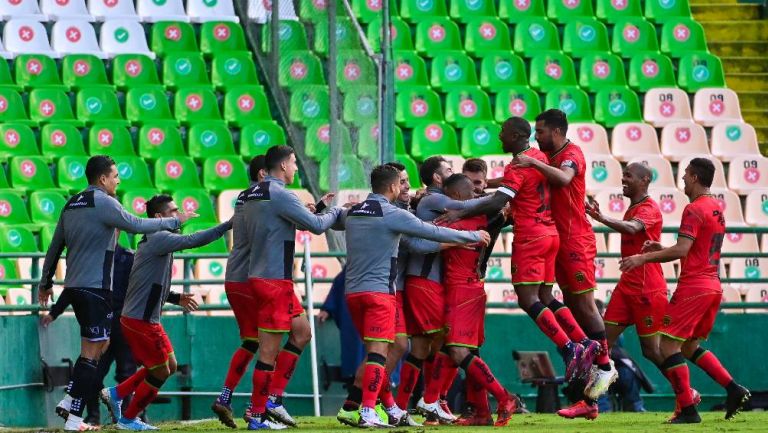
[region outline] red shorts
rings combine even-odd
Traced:
[[[604,316],[604,323],[620,326],[636,326],[636,331],[640,337],[646,337],[654,335],[661,329],[663,317],[668,303],[665,289],[652,291],[645,293],[637,293],[622,286],[620,282],[612,294]]]
[[[595,267],[594,260],[597,254],[594,234],[589,236],[573,237],[567,240],[561,240],[560,248],[557,255],[556,264],[556,278],[559,285],[564,291],[573,294],[580,294],[593,291],[597,288],[595,277]]]
[[[434,333],[444,330],[445,324],[445,291],[442,285],[426,278],[415,276],[407,276],[405,286],[406,299],[405,306],[406,327],[409,335],[422,335]]]
[[[396,296],[391,294],[376,292],[362,292],[347,295],[346,298],[352,321],[361,338],[365,341],[375,341],[394,342],[395,336]]]
[[[258,325],[257,320],[258,304],[252,290],[251,285],[247,282],[225,282],[225,291],[230,306],[235,316],[239,329],[241,340],[258,340]]]
[[[396,302],[395,325],[395,331],[397,336],[406,336],[408,335],[406,326],[406,322],[404,312],[404,292],[399,290],[396,294]]]
[[[293,280],[250,278],[249,280],[254,298],[258,301],[256,317],[258,330],[266,332],[286,333],[290,331],[292,319],[304,314],[304,309],[294,291]]]
[[[706,339],[713,327],[722,299],[722,293],[719,280],[713,280],[709,282],[699,282],[694,286],[679,286],[670,300],[663,319],[663,326],[659,333],[671,338],[682,341],[693,339]]]
[[[447,329],[446,344],[450,346],[460,346],[472,348],[478,348],[484,343],[484,323],[487,297],[482,280],[458,285],[446,284],[446,323]]]
[[[547,235],[542,237],[523,239],[514,238],[511,259],[512,265],[511,271],[512,285],[545,284],[554,284],[555,280],[555,259],[559,246],[559,238],[555,235]]]
[[[169,360],[169,356],[174,353],[173,348],[169,339],[161,324],[144,321],[123,316],[120,320],[124,337],[136,361],[148,369],[152,369],[167,364]]]

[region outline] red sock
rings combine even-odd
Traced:
[[[704,349],[702,354],[694,358],[694,362],[719,384],[723,387],[725,387],[733,381],[732,377],[729,373],[723,366],[717,357],[711,352]]]
[[[266,410],[266,403],[269,396],[269,390],[270,384],[274,371],[274,367],[270,365],[258,361],[253,373],[253,386],[251,398],[252,412],[254,414],[264,414]]]
[[[677,402],[680,408],[684,408],[693,404],[692,392],[690,386],[690,375],[689,370],[684,358],[680,352],[666,359],[663,363],[665,377],[669,380],[675,393]]]
[[[224,384],[225,387],[232,391],[237,387],[254,355],[253,353],[240,347],[234,353],[231,359],[230,364]]]
[[[552,311],[544,307],[534,319],[536,323],[542,332],[555,343],[558,348],[563,348],[571,341],[558,323]]]
[[[384,359],[381,363],[377,362],[367,361],[365,367],[363,381],[363,388],[362,407],[369,408],[375,407],[377,398],[379,394],[380,389],[387,377],[384,364],[387,360],[383,357]]]
[[[608,346],[607,338],[602,338],[598,340],[601,347],[601,351],[596,358],[595,361],[597,365],[603,365],[610,364],[610,350]]]
[[[432,363],[431,374],[427,377],[425,373],[425,378],[430,377],[426,379],[425,390],[423,397],[426,404],[430,404],[436,402],[440,397],[441,392],[443,388],[443,384],[448,366],[453,363],[449,356],[442,352],[437,352]]]
[[[385,408],[390,408],[396,405],[396,402],[392,392],[391,384],[389,376],[385,370],[385,379],[380,389],[379,396],[380,399]]]
[[[130,419],[134,419],[154,400],[158,393],[159,389],[144,380],[139,384],[131,401],[127,409],[123,413],[123,418]]]
[[[465,381],[467,396],[467,402],[471,404],[474,409],[477,416],[485,416],[490,415],[490,408],[487,393],[482,383],[477,381],[470,375],[466,373],[466,381]]]
[[[443,399],[447,396],[458,374],[459,367],[457,366],[449,356],[448,363],[444,368],[444,378],[440,394],[440,398]]]
[[[568,307],[558,302],[557,308],[552,308],[550,303],[550,308],[553,312],[559,325],[568,336],[571,341],[580,342],[586,339],[587,336],[578,324],[571,311]]]
[[[269,395],[282,396],[287,385],[295,370],[298,361],[301,354],[301,350],[289,343],[287,343],[279,353],[276,362],[275,371],[273,375],[269,391]]]
[[[423,380],[422,385],[422,389],[425,390],[427,389],[428,385],[432,380],[434,367],[435,357],[434,355],[430,355],[423,363],[422,372]]]
[[[127,397],[136,391],[139,386],[145,379],[147,377],[148,371],[146,368],[141,368],[135,373],[131,376],[116,386],[118,398],[123,399]]]
[[[494,396],[499,403],[506,401],[509,398],[508,393],[493,375],[490,369],[484,361],[479,357],[470,354],[462,363],[462,368],[464,368],[468,376],[472,376],[473,380],[480,384],[489,392]]]
[[[411,396],[418,381],[423,361],[414,357],[409,354],[402,366],[400,374],[400,384],[398,388],[398,394],[396,398],[396,403],[402,410],[407,410]]]

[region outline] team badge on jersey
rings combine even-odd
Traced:
[[[585,281],[585,276],[583,272],[579,271],[575,273],[575,278],[577,282],[581,282],[580,283]]]

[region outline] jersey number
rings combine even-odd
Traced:
[[[711,244],[709,252],[709,263],[712,265],[719,266],[720,258],[720,254],[724,238],[724,233],[717,233],[712,236],[711,240]]]

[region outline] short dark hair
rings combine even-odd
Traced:
[[[479,158],[470,158],[465,161],[462,167],[462,171],[474,173],[483,172],[481,173],[487,174],[488,170],[487,163],[483,160]]]
[[[458,184],[463,181],[471,184],[470,179],[466,175],[459,173],[454,173],[445,180],[443,186],[444,189],[450,189]]]
[[[509,117],[502,125],[502,129],[505,130],[510,130],[510,129],[518,134],[527,138],[531,137],[531,126],[529,122],[523,118],[519,117]]]
[[[447,162],[446,159],[441,156],[433,156],[424,160],[419,170],[419,176],[422,183],[426,186],[431,186],[433,183],[433,178],[434,174],[438,171],[441,166],[443,162]]]
[[[265,164],[268,171],[274,170],[276,168],[290,156],[290,155],[296,153],[292,147],[285,145],[277,145],[269,148],[265,156]]]
[[[394,167],[385,164],[374,167],[370,175],[371,188],[373,193],[383,193],[392,183],[399,183],[400,172]]]
[[[160,213],[164,211],[167,204],[174,200],[172,197],[166,194],[161,194],[151,197],[146,203],[146,210],[148,218],[153,218],[155,214]]]
[[[88,159],[85,170],[86,178],[89,184],[95,184],[102,175],[109,175],[111,172],[111,168],[116,162],[109,156],[105,155],[95,155]]]
[[[568,127],[568,122],[566,114],[562,111],[558,109],[550,109],[541,113],[536,117],[535,121],[542,121],[544,125],[552,129],[559,129],[564,136],[566,134]]]
[[[396,169],[401,172],[406,170],[406,167],[402,163],[395,161],[391,162],[389,162],[384,164],[384,165],[395,168]]]
[[[690,161],[689,166],[692,174],[697,176],[699,183],[706,187],[711,187],[714,177],[715,167],[711,160],[699,157],[698,158],[694,158]]]
[[[252,158],[249,164],[249,174],[251,182],[258,182],[258,175],[260,170],[266,170],[266,159],[265,155],[259,155]]]

